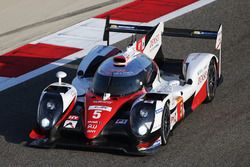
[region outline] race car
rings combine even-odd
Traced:
[[[120,150],[130,154],[137,154],[142,155],[154,153],[161,145],[166,145],[170,134],[176,124],[188,115],[204,102],[211,102],[215,96],[216,89],[222,82],[223,78],[221,72],[221,58],[222,26],[220,26],[218,31],[194,30],[190,29],[164,28],[164,24],[160,23],[155,26],[141,26],[109,23],[111,22],[107,17],[104,32],[103,40],[107,41],[107,45],[99,45],[93,48],[82,60],[78,68],[76,75],[71,84],[62,82],[62,78],[66,77],[67,74],[61,71],[57,73],[59,81],[50,85],[44,89],[41,95],[37,113],[36,124],[29,135],[30,141],[29,145],[37,147],[52,147],[59,146],[77,148],[103,149]],[[208,39],[216,40],[216,50],[218,50],[218,56],[210,53],[192,53],[182,60],[165,58],[161,50],[162,40],[162,36],[182,37]],[[133,42],[124,50],[109,45],[109,32],[140,34],[141,37],[137,40],[132,36]]]

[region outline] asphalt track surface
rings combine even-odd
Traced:
[[[0,166],[150,166],[238,166],[249,166],[250,162],[250,113],[249,115],[250,101],[249,81],[250,75],[250,51],[249,46],[250,42],[249,19],[250,14],[249,10],[250,2],[246,0],[237,1],[233,0],[218,0],[218,1],[168,22],[164,26],[173,27],[177,27],[207,29],[216,29],[221,22],[223,25],[223,61],[222,65],[224,78],[224,82],[217,90],[216,98],[212,103],[201,105],[196,111],[191,114],[175,128],[167,146],[163,147],[153,156],[139,157],[129,156],[112,152],[103,152],[57,149],[38,149],[26,147],[25,144],[28,138],[28,134],[35,120],[37,106],[40,94],[43,88],[52,82],[56,81],[55,74],[58,70],[63,70],[67,72],[69,76],[65,81],[70,82],[75,74],[75,66],[80,62],[77,61],[54,70],[7,90],[0,92]],[[212,52],[214,43],[210,41],[183,39],[164,38],[164,44],[163,48],[165,53],[168,57],[183,57],[190,52]],[[119,42],[118,46],[124,46],[128,41]]]

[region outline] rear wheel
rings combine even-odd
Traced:
[[[217,72],[216,63],[214,59],[213,58],[210,62],[208,71],[207,86],[207,97],[205,101],[206,102],[210,102],[214,99],[216,91],[218,78],[217,76]]]
[[[162,145],[166,145],[167,143],[170,131],[170,113],[168,107],[165,107],[164,111],[163,112],[162,120],[161,131],[161,137]]]

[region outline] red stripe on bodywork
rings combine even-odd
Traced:
[[[172,12],[188,5],[197,1],[198,0],[137,0],[135,1],[127,4],[112,10],[100,15],[96,16],[96,18],[105,18],[109,16],[114,20],[130,21],[139,22],[148,22],[155,19]]]
[[[197,94],[194,98],[192,104],[192,109],[193,111],[206,99],[207,95],[207,79],[204,84],[203,84],[201,88]]]
[[[38,139],[42,139],[45,138],[45,135],[40,134],[35,130],[34,129],[30,132],[29,137],[30,139],[34,139],[34,140]]]
[[[72,54],[81,50],[81,49],[69,47],[60,46],[45,44],[39,43],[37,44],[28,44],[9,52],[1,56],[0,57],[0,76],[5,77],[16,77],[48,64],[52,62],[60,59]]]
[[[73,109],[75,105],[76,100],[76,96],[72,101],[68,108],[65,112],[65,113],[62,117],[56,124],[55,126],[59,126],[64,120],[65,122],[65,120],[69,115],[69,114]]]

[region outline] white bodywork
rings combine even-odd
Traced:
[[[75,87],[71,85],[66,83],[62,83],[56,82],[57,83],[53,83],[43,90],[42,94],[40,98],[40,102],[46,92],[48,91],[46,91],[49,87],[53,86],[60,87],[65,87],[69,88],[67,92],[63,93],[61,92],[60,94],[62,98],[63,102],[63,111],[64,113],[73,101],[74,101],[74,103],[76,102],[77,98],[77,92]],[[39,106],[38,107],[39,109]]]

